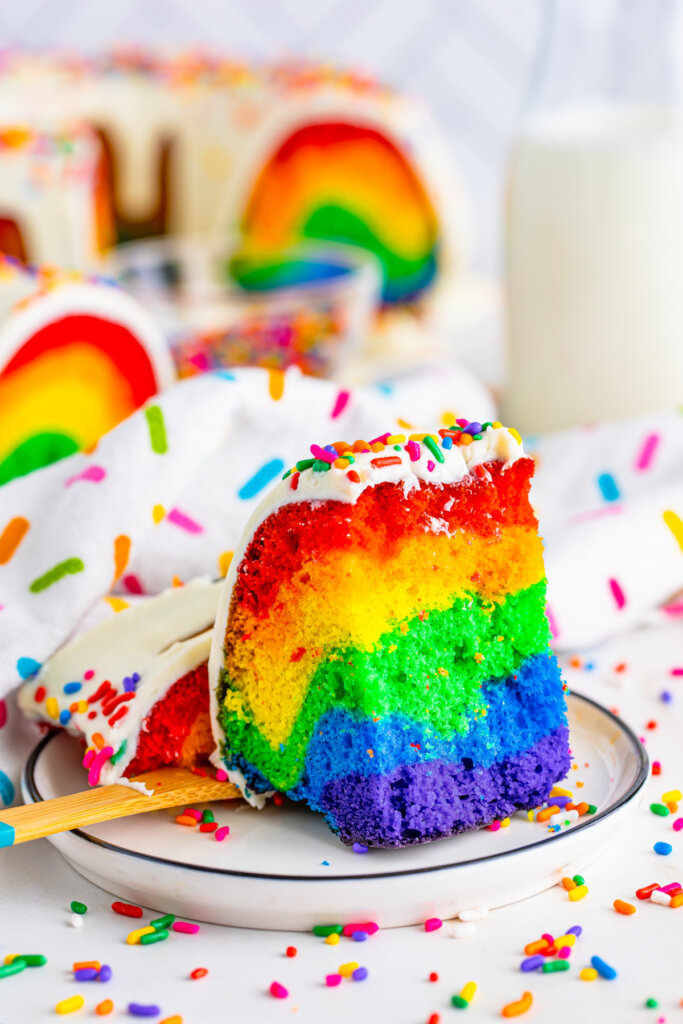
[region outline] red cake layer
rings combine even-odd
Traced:
[[[191,767],[207,760],[214,747],[210,719],[207,662],[180,678],[154,706],[142,723],[135,756],[124,773],[129,778],[165,765],[175,765]]]
[[[432,519],[444,520],[450,529],[458,529],[484,537],[496,538],[504,526],[523,526],[537,531],[538,524],[528,499],[534,464],[531,458],[523,458],[506,467],[494,460],[456,484],[443,486],[423,483],[405,496],[402,487],[389,482],[366,488],[359,497],[354,507],[354,522],[364,519],[370,532],[385,531],[389,542],[400,546],[402,538],[413,534]],[[277,596],[282,582],[290,579],[305,562],[322,556],[331,550],[349,548],[350,506],[346,502],[330,500],[313,504],[295,502],[281,507],[267,518],[255,532],[240,565],[233,599],[255,616],[265,616]],[[267,572],[261,571],[261,564],[267,567]]]

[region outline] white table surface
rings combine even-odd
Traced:
[[[525,902],[492,912],[468,939],[454,939],[452,922],[432,934],[418,927],[382,931],[361,945],[344,938],[336,948],[311,935],[250,931],[202,925],[198,936],[173,935],[170,941],[147,947],[125,945],[129,922],[109,910],[112,897],[80,878],[44,840],[0,852],[0,957],[16,952],[44,953],[49,964],[0,981],[0,1024],[36,1024],[61,1019],[126,1019],[128,1002],[159,1003],[163,1017],[180,1014],[185,1024],[269,1024],[273,1022],[426,1024],[433,1012],[446,1024],[463,1012],[476,1021],[499,1021],[503,1005],[530,989],[535,1003],[523,1020],[563,1022],[683,1022],[683,912],[634,899],[635,889],[651,882],[683,881],[683,834],[672,831],[672,818],[658,818],[647,809],[667,789],[683,788],[683,679],[671,677],[671,667],[683,665],[683,622],[651,627],[612,641],[582,657],[596,666],[593,670],[567,669],[570,686],[617,710],[646,741],[651,759],[662,761],[662,776],[651,777],[637,826],[609,855],[585,871],[590,895],[574,905],[560,886]],[[572,955],[570,971],[562,974],[521,974],[523,946],[547,931],[558,935],[575,923],[584,929]],[[33,738],[12,713],[7,727],[0,732],[0,765],[26,756]],[[94,959],[111,964],[115,976],[109,984],[73,983],[70,970],[73,961]],[[351,959],[369,968],[367,981],[326,989],[324,976]],[[596,953],[620,972],[616,981],[581,982],[579,972]],[[77,991],[86,996],[86,1008],[70,1017],[55,1017],[55,1002]],[[466,1012],[451,1008],[450,999],[468,980],[476,980],[479,992]],[[82,929],[69,926],[69,903],[76,898],[90,907]],[[611,908],[615,897],[637,904],[637,914],[625,918]],[[94,1016],[95,1003],[107,997],[115,1002],[115,1013],[108,1018]],[[287,986],[290,996],[280,1002],[267,993],[273,979]],[[657,856],[651,847],[660,838],[674,844],[670,857]],[[205,966],[210,974],[199,982],[188,979],[191,969]],[[665,705],[658,696],[665,689],[673,694],[673,702]],[[298,947],[297,958],[285,958],[287,945]],[[647,997],[657,998],[659,1009],[645,1009]],[[437,984],[427,980],[431,970],[440,974]],[[659,723],[654,731],[645,729],[650,719]]]

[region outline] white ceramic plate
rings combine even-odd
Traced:
[[[315,924],[374,920],[384,927],[420,923],[433,916],[448,920],[462,910],[475,907],[493,908],[524,899],[556,884],[562,876],[581,871],[610,847],[637,807],[648,775],[648,760],[642,745],[625,723],[589,699],[573,693],[568,699],[573,766],[566,783],[578,799],[597,805],[598,812],[555,834],[523,815],[514,816],[509,826],[492,833],[489,829],[401,850],[374,850],[359,856],[339,842],[318,815],[296,805],[270,806],[259,812],[246,805],[213,804],[216,820],[230,826],[230,837],[220,844],[209,835],[174,824],[175,811],[151,812],[51,837],[51,841],[78,873],[115,895],[156,910],[214,923],[269,929],[308,930]],[[47,736],[32,754],[25,769],[23,788],[26,803],[82,791],[85,781],[79,744],[63,732]]]

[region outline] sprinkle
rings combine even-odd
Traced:
[[[84,903],[75,900],[70,903],[70,908],[73,913],[80,914],[82,915],[86,913],[88,908]]]
[[[83,996],[78,994],[62,1000],[55,1005],[55,1012],[58,1014],[63,1015],[72,1013],[82,1008],[85,1004],[85,1000]]]
[[[617,971],[598,956],[593,956],[591,959],[591,965],[602,977],[608,980],[614,980],[617,976]]]
[[[368,854],[368,847],[365,845],[360,843],[354,842],[352,847],[352,851],[357,854]]]
[[[209,972],[207,968],[200,967],[193,970],[190,974],[190,978],[193,980],[198,980],[207,976]]]
[[[196,819],[190,815],[184,814],[180,814],[175,817],[175,823],[184,826],[191,827],[195,827],[197,823]]]
[[[536,954],[549,947],[552,944],[545,938],[543,938],[526,945],[524,949],[525,954],[530,955]]]
[[[35,967],[44,966],[47,962],[47,958],[41,954],[10,954],[5,957],[5,964],[11,963],[17,960],[21,960],[26,967]]]
[[[154,944],[158,942],[165,941],[169,936],[169,931],[165,929],[153,929],[150,931],[145,931],[145,934],[142,934],[140,938],[140,944],[145,945]]]
[[[287,989],[283,985],[276,981],[273,981],[270,986],[270,994],[274,997],[278,999],[282,999],[286,998],[289,994]]]
[[[288,946],[286,950],[286,957],[291,958],[296,957],[298,951],[296,947],[292,946]]]
[[[112,970],[110,966],[105,963],[101,968],[99,972],[98,978],[99,982],[103,983],[107,983],[111,979],[112,975]]]
[[[150,926],[156,930],[158,930],[167,928],[173,924],[175,920],[175,916],[171,914],[166,914],[159,918],[150,921]]]
[[[568,933],[555,939],[553,944],[558,949],[565,947],[573,947],[576,941],[576,935],[573,933]]]
[[[605,501],[612,502],[619,500],[620,496],[620,492],[617,483],[612,475],[608,473],[603,473],[596,478],[598,486]]]
[[[88,784],[95,787],[99,782],[101,772],[106,762],[114,752],[112,746],[106,746],[96,754],[90,765],[88,776]]]
[[[559,959],[557,960],[546,961],[543,965],[542,970],[543,973],[552,973],[564,971],[571,969],[568,960]]]
[[[429,981],[432,982],[436,982],[439,980],[439,976],[437,972],[431,972],[429,976]]]
[[[20,973],[27,968],[26,962],[21,958],[17,958],[10,962],[0,966],[0,979]]]
[[[593,981],[597,979],[598,975],[597,969],[590,967],[592,968],[583,968],[580,972],[579,976],[581,980],[586,981]]]
[[[0,565],[5,565],[10,561],[20,544],[28,530],[30,525],[28,520],[21,516],[11,518],[0,535]]]
[[[312,933],[319,937],[326,937],[333,933],[342,934],[343,930],[343,926],[340,924],[334,924],[330,925],[319,925],[313,926]]]
[[[368,935],[374,935],[379,929],[377,922],[365,922],[363,923],[354,923],[343,926],[343,934],[346,936],[351,936],[354,932],[358,932],[362,931]]]
[[[640,471],[644,471],[648,469],[653,461],[654,455],[660,440],[660,435],[656,434],[649,434],[645,439],[635,461],[635,468]]]
[[[31,593],[37,593],[41,592],[68,575],[77,574],[85,569],[84,562],[79,558],[73,557],[65,560],[57,564],[41,576],[33,580],[28,588]]]
[[[636,910],[635,906],[619,899],[615,899],[613,903],[614,910],[623,915],[630,915],[635,914]]]
[[[651,803],[650,808],[651,812],[657,815],[664,817],[668,816],[670,812],[668,808],[662,804],[658,803]]]
[[[442,920],[436,917],[425,920],[424,926],[425,932],[431,932],[437,930],[441,928],[443,924]]]
[[[129,933],[126,940],[127,944],[131,945],[140,943],[141,937],[153,934],[155,930],[150,926],[145,926],[145,927],[135,930]]]
[[[657,1008],[659,1004],[655,998],[649,997],[645,1002],[645,1007],[652,1009]]]
[[[228,780],[228,775],[226,771],[222,769],[218,769],[216,772],[216,780],[220,782],[224,782]]]
[[[75,928],[79,928],[83,926],[84,920],[83,915],[71,914],[69,918],[69,922],[71,926]]]
[[[477,986],[474,981],[469,981],[464,986],[458,995],[454,995],[451,999],[452,1005],[458,1008],[466,1008],[470,1003],[476,992]]]
[[[668,791],[662,794],[662,801],[666,804],[673,802],[678,802],[682,800],[683,796],[680,790],[676,789],[677,790]]]
[[[340,940],[340,936],[336,933],[332,933],[325,938],[325,943],[333,946],[338,944]]]
[[[195,934],[200,930],[200,926],[195,923],[175,920],[171,926],[173,931],[186,934]]]
[[[458,922],[454,925],[453,934],[454,938],[464,938],[476,934],[476,925],[472,922]]]
[[[214,836],[216,841],[221,842],[225,840],[228,837],[230,830],[229,826],[222,826],[215,831]]]
[[[159,1022],[159,1024],[183,1024],[183,1018],[179,1015],[173,1015],[173,1016],[166,1018]]]
[[[649,900],[653,903],[667,906],[671,906],[672,897],[667,893],[662,890],[657,889],[652,892]]]
[[[285,463],[281,458],[275,458],[267,462],[258,469],[255,474],[244,483],[237,492],[240,499],[244,500],[248,500],[256,496],[261,491],[276,477],[283,471]]]
[[[159,1016],[161,1012],[160,1007],[154,1004],[128,1003],[128,1012],[131,1016],[146,1017]]]
[[[356,962],[351,962],[340,965],[338,972],[342,977],[350,978],[353,973],[360,965]]]
[[[347,473],[347,477],[351,482],[356,483],[360,483],[360,478],[358,474],[355,470],[349,470]]]
[[[656,882],[649,885],[636,890],[635,894],[638,899],[643,900],[649,899],[653,891],[659,888],[659,883]]]
[[[76,981],[93,981],[97,979],[98,973],[94,968],[83,968],[74,972],[74,977]]]
[[[112,1000],[108,999],[99,1003],[95,1008],[95,1013],[101,1016],[110,1014],[114,1008],[114,1004]]]
[[[371,460],[371,465],[377,468],[381,468],[393,465],[401,465],[401,459],[397,456],[388,456],[384,457],[381,457]]]
[[[204,532],[204,527],[179,509],[174,507],[166,516],[167,521],[178,527],[184,531],[191,534],[199,534]]]
[[[410,460],[414,462],[419,460],[421,455],[420,446],[417,442],[410,440],[405,446],[405,450],[408,452]]]
[[[365,942],[368,938],[368,934],[364,931],[356,931],[352,933],[351,937],[353,941],[360,942]]]
[[[520,963],[520,968],[523,972],[527,972],[535,970],[542,966],[544,962],[544,957],[540,954],[536,954],[527,958]]]
[[[665,525],[669,528],[682,551],[683,551],[683,522],[677,514],[673,510],[668,510],[663,513],[663,518]]]
[[[148,425],[151,448],[157,454],[161,455],[167,453],[168,447],[165,425],[163,414],[160,406],[155,404],[148,406],[145,410],[145,415]]]
[[[683,827],[683,818],[678,818],[673,822],[672,826],[675,831],[680,831]]]
[[[583,876],[578,874],[577,874],[573,876],[573,880],[577,886],[580,886],[585,884],[585,880]]]
[[[574,889],[568,892],[568,896],[570,900],[574,902],[584,898],[589,892],[587,885],[579,885]]]
[[[626,599],[623,591],[620,585],[616,579],[610,578],[608,582],[613,596],[619,610],[620,610],[626,605]]]
[[[326,975],[325,980],[327,987],[336,987],[341,984],[342,978],[341,974],[336,973]]]
[[[525,1013],[531,1008],[533,1001],[533,997],[531,993],[526,991],[518,1001],[507,1004],[502,1008],[502,1016],[507,1018],[521,1015]]]
[[[488,908],[482,907],[475,907],[473,908],[463,909],[457,915],[460,921],[476,921],[481,920],[488,916]]]
[[[654,844],[653,848],[654,852],[660,855],[665,856],[669,855],[672,851],[673,847],[670,843],[660,841]]]
[[[671,898],[670,906],[674,909],[678,908],[679,906],[683,905],[683,892],[677,894]]]

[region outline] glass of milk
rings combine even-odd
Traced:
[[[524,118],[512,147],[506,209],[506,246],[509,352],[505,416],[522,431],[536,432],[675,407],[683,402],[683,0],[547,0],[540,50]]]

